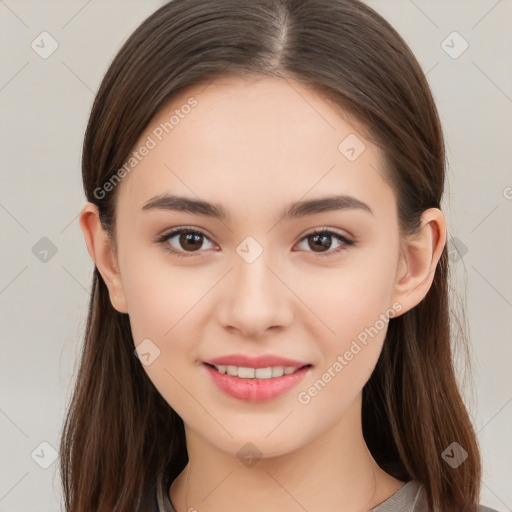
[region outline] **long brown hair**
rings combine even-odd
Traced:
[[[189,85],[211,81],[216,77],[257,75],[290,78],[311,87],[362,123],[370,139],[385,151],[386,176],[396,191],[401,233],[410,234],[418,229],[422,212],[431,207],[440,208],[445,176],[445,151],[439,117],[425,75],[404,40],[379,14],[358,0],[172,0],[146,19],[124,44],[107,71],[96,96],[85,135],[82,159],[83,184],[87,200],[98,205],[102,227],[115,243],[116,189],[100,196],[97,192],[124,164],[140,135],[170,96]],[[183,421],[155,389],[135,355],[128,316],[113,309],[105,282],[95,267],[84,343],[79,369],[59,448],[66,512],[130,512],[143,509],[144,497],[154,490],[155,477],[166,474],[166,486],[182,471],[188,461]],[[382,353],[374,371],[363,390],[363,434],[373,458],[386,472],[403,481],[414,479],[423,483],[431,510],[451,511],[472,510],[479,500],[481,464],[476,437],[455,378],[451,342],[450,323],[448,292],[448,254],[445,246],[432,285],[424,299],[410,311],[390,321]],[[455,441],[468,453],[468,459],[455,470],[442,459],[441,453]]]

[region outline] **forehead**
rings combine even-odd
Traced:
[[[141,208],[148,199],[162,193],[177,194],[203,198],[217,203],[236,206],[248,213],[252,207],[261,210],[273,203],[281,205],[308,195],[313,196],[336,193],[350,193],[368,202],[379,200],[394,200],[393,192],[382,178],[382,155],[379,149],[365,138],[360,126],[323,97],[308,87],[291,80],[262,77],[248,79],[224,77],[207,84],[197,84],[180,91],[159,110],[133,148],[151,147],[121,182],[119,193],[119,206]],[[383,187],[388,187],[383,196]]]

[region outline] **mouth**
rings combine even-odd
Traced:
[[[204,364],[219,373],[243,379],[254,379],[258,380],[273,379],[281,377],[284,375],[291,375],[304,368],[312,367],[312,365],[308,364],[296,367],[292,366],[270,366],[262,368],[245,367],[232,365],[217,365],[205,362]]]
[[[203,366],[218,389],[230,397],[253,403],[269,401],[283,395],[297,385],[311,372],[312,365],[308,364],[297,367],[283,367],[275,366],[262,368],[240,367],[229,365],[218,365],[204,362]]]

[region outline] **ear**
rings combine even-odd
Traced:
[[[396,301],[403,305],[403,309],[400,314],[407,312],[423,300],[432,285],[437,265],[446,243],[446,221],[443,213],[438,208],[431,208],[424,211],[421,218],[421,227],[418,233],[407,237],[403,240],[401,253],[398,265],[392,303]]]
[[[110,239],[100,223],[98,208],[95,204],[88,202],[82,209],[79,216],[79,220],[80,226],[84,235],[88,251],[105,282],[108,288],[111,302],[114,308],[121,313],[127,313],[127,307],[126,298],[123,287],[116,254],[115,249]]]

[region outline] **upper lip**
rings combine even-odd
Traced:
[[[240,354],[232,354],[230,355],[222,356],[205,361],[206,363],[214,365],[230,365],[239,367],[258,368],[262,368],[278,366],[299,368],[308,365],[309,363],[302,361],[294,360],[270,354],[253,357]]]

